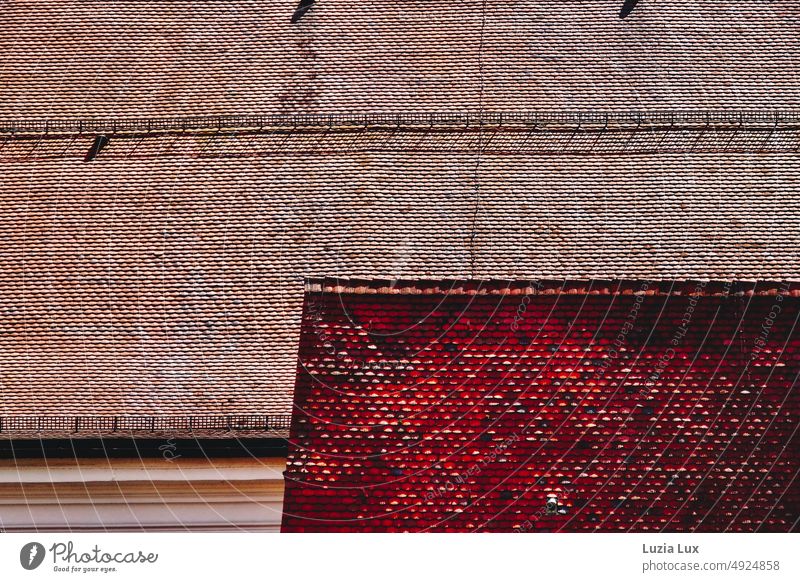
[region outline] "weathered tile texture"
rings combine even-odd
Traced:
[[[295,373],[304,276],[383,278],[626,278],[798,279],[798,144],[796,126],[773,132],[769,125],[745,133],[664,131],[542,136],[541,140],[503,133],[482,156],[474,133],[410,135],[284,136],[274,133],[240,136],[146,135],[125,139],[115,135],[96,161],[83,163],[94,135],[2,139],[0,213],[0,416],[214,416],[289,413]],[[790,0],[643,2],[624,22],[618,18],[619,2],[386,1],[322,0],[296,25],[288,23],[295,2],[272,0],[224,2],[110,2],[42,0],[3,2],[0,13],[0,123],[48,119],[160,119],[188,115],[469,113],[545,111],[795,110],[800,97],[796,68],[799,7]]]
[[[475,155],[388,153],[374,154],[213,159],[56,159],[4,165],[3,195],[0,199],[0,370],[2,415],[221,415],[290,413],[303,297],[303,276],[337,276],[369,279],[518,278],[606,278],[800,280],[797,252],[800,235],[800,156],[793,154],[741,154],[725,156],[689,155],[610,157],[572,156],[569,166],[558,156],[484,156],[475,176]]]
[[[799,451],[800,393],[796,387],[800,366],[799,300],[796,296],[748,297],[733,292],[726,296],[614,295],[449,296],[312,293],[306,297],[288,466],[283,531],[791,531],[800,518]],[[544,508],[549,494],[558,496],[559,512],[550,516]]]
[[[0,118],[35,118],[150,117],[258,113],[352,113],[489,110],[512,111],[555,109],[580,110],[796,108],[800,95],[797,72],[800,7],[794,0],[706,0],[644,1],[623,21],[618,16],[621,0],[556,1],[461,0],[363,2],[355,0],[318,0],[314,9],[295,25],[288,22],[297,2],[285,0],[103,2],[42,0],[5,2],[0,11]]]

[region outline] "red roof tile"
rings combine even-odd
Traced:
[[[585,283],[583,292],[557,293],[533,280],[498,294],[508,283],[483,283],[494,292],[474,294],[475,282],[456,294],[430,293],[427,285],[410,285],[399,294],[371,293],[375,285],[354,284],[362,293],[311,291],[305,303],[283,521],[283,531],[788,531],[797,528],[800,515],[799,451],[800,395],[796,385],[800,368],[800,303],[796,286],[779,286],[771,296],[753,296],[748,285],[681,284],[671,294],[668,286],[643,281],[627,283],[620,295],[609,282]],[[558,499],[553,515],[545,507],[551,494]]]
[[[305,277],[337,276],[373,279],[478,278],[604,278],[800,280],[796,257],[800,210],[796,178],[800,162],[796,153],[664,154],[613,155],[482,154],[476,183],[474,152],[334,151],[311,156],[293,151],[252,156],[244,145],[232,157],[195,158],[182,154],[199,137],[169,135],[170,153],[148,154],[147,138],[115,137],[92,163],[82,161],[93,136],[73,136],[54,150],[75,151],[47,159],[15,159],[3,165],[5,193],[0,202],[0,294],[4,308],[0,329],[0,416],[159,416],[285,414],[290,413]],[[140,157],[124,157],[134,147]],[[20,147],[15,137],[5,147]]]
[[[771,109],[796,108],[800,98],[797,70],[800,9],[794,0],[684,0],[641,2],[625,20],[618,18],[621,0],[592,0],[580,2],[481,0],[408,2],[397,0],[374,3],[351,0],[319,0],[297,25],[289,22],[297,2],[272,0],[172,2],[168,1],[88,2],[69,0],[4,2],[0,24],[0,118],[74,118],[263,113],[370,113],[479,111],[572,110]]]
[[[0,204],[0,294],[4,307],[0,330],[0,435],[202,430],[189,419],[198,414],[212,425],[262,427],[243,419],[286,414],[290,409],[305,275],[381,278],[622,277],[797,280],[797,192],[799,84],[794,83],[799,10],[794,2],[643,2],[623,22],[610,2],[366,2],[319,0],[297,25],[289,22],[295,3],[260,0],[249,2],[14,2],[3,5],[0,23],[0,160],[6,188]],[[110,139],[91,162],[82,162],[99,135]]]

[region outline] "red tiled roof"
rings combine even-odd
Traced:
[[[554,1],[452,0],[363,2],[358,0],[322,0],[297,24],[289,23],[297,0],[97,2],[66,0],[4,2],[0,22],[0,118],[74,118],[265,113],[387,113],[427,111],[615,110],[649,110],[737,108],[762,109],[796,108],[800,98],[797,70],[800,8],[795,0],[700,0],[642,1],[624,21],[618,17],[623,0]]]
[[[386,294],[385,284],[351,283],[311,287],[305,302],[283,520],[283,531],[797,531],[800,515],[800,393],[797,380],[800,373],[800,288],[775,285],[753,295],[751,285],[683,283],[676,286],[639,281],[625,283],[587,282],[559,294],[557,284],[531,281],[520,284],[499,283],[457,284],[458,293],[443,293],[452,283],[421,285],[400,282],[403,292]],[[555,515],[545,509],[550,494],[558,498]]]
[[[800,156],[792,151],[711,153],[554,154],[546,149],[513,155],[484,151],[476,176],[475,151],[412,151],[401,143],[378,152],[338,146],[312,154],[285,145],[296,138],[275,131],[237,137],[211,134],[115,135],[92,163],[82,161],[95,136],[10,137],[1,151],[5,190],[0,205],[0,260],[4,313],[0,338],[0,416],[64,417],[43,426],[73,426],[73,417],[130,415],[169,417],[289,414],[294,383],[304,277],[339,276],[371,279],[514,278],[604,278],[800,280],[797,257]],[[283,144],[255,152],[253,142],[262,139]],[[338,143],[336,135],[316,133],[310,141]],[[31,146],[52,152],[28,160]],[[185,153],[218,149],[209,157]],[[543,131],[545,141],[563,133]]]
[[[796,110],[800,89],[796,81],[798,6],[792,2],[643,2],[622,22],[614,2],[365,2],[322,0],[295,25],[288,22],[297,2],[91,2],[45,1],[4,3],[0,23],[0,159],[6,190],[0,204],[0,295],[5,298],[0,345],[0,435],[190,430],[192,414],[224,426],[262,426],[237,419],[286,414],[290,410],[305,275],[381,278],[623,277],[798,280],[797,170],[800,140]],[[558,118],[545,110],[584,112]]]

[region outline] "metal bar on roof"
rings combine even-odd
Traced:
[[[211,131],[225,128],[244,130],[261,130],[272,127],[305,125],[315,127],[340,125],[364,127],[389,123],[395,126],[427,124],[432,125],[472,126],[476,124],[495,124],[522,123],[536,126],[552,124],[573,127],[577,124],[583,127],[591,124],[628,126],[655,125],[665,124],[695,127],[699,125],[800,125],[800,115],[793,112],[769,111],[726,112],[712,111],[628,111],[618,112],[596,111],[508,113],[489,112],[481,114],[457,113],[366,114],[362,115],[336,114],[310,115],[221,116],[156,119],[27,120],[0,121],[0,134],[54,134],[115,133],[122,130],[133,133],[151,133],[155,131]]]

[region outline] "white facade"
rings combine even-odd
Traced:
[[[48,460],[38,459],[0,460],[0,531],[217,531],[279,531],[284,491],[283,478],[285,458],[174,459],[90,459]]]

